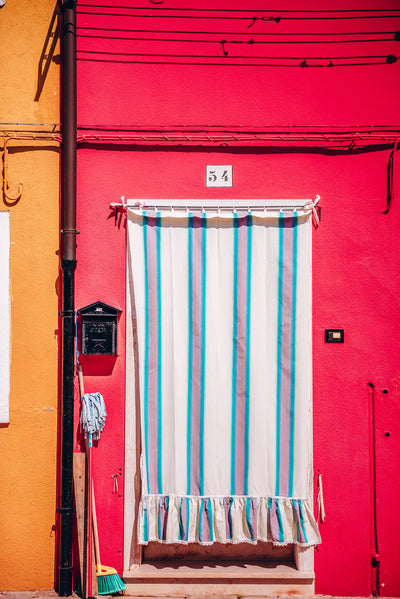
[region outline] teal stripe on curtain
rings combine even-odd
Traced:
[[[276,394],[276,452],[275,493],[278,497],[280,493],[280,458],[281,436],[281,404],[282,382],[281,374],[282,352],[282,308],[283,286],[283,214],[279,215],[279,236],[278,269],[278,295],[277,318],[277,371]]]
[[[295,418],[296,364],[296,331],[297,309],[297,245],[298,229],[297,231],[298,222],[297,213],[294,211],[293,220],[293,229],[292,283],[292,306],[291,349],[291,385],[290,408],[290,439],[289,462],[289,483],[288,494],[291,498],[293,494],[294,459]]]
[[[192,492],[192,435],[193,383],[193,217],[189,212],[188,217],[188,372],[187,376],[188,380],[187,420],[187,493],[189,496]]]
[[[251,213],[247,217],[247,263],[246,298],[247,311],[246,318],[246,351],[245,374],[245,444],[244,467],[244,482],[243,491],[244,495],[248,495],[249,465],[249,454],[250,400],[250,371],[251,355],[250,351],[251,345],[251,292],[252,262],[252,233],[253,219]]]
[[[201,223],[202,238],[201,251],[202,255],[201,268],[201,295],[202,299],[201,304],[201,355],[200,378],[200,452],[199,477],[200,495],[204,495],[204,454],[205,432],[205,421],[204,417],[205,407],[205,377],[206,355],[206,292],[207,270],[207,218],[203,212]]]
[[[163,367],[162,350],[162,304],[161,281],[162,274],[161,265],[161,234],[162,226],[161,213],[157,211],[156,216],[156,267],[157,289],[157,347],[158,367],[157,390],[157,410],[158,420],[157,435],[158,433],[157,441],[158,453],[157,460],[158,466],[157,471],[158,489],[158,493],[163,494],[163,482],[162,478],[163,466],[163,453],[162,430],[162,371]]]
[[[233,292],[233,326],[232,365],[232,414],[231,437],[231,494],[234,495],[236,491],[236,431],[237,409],[237,349],[238,321],[237,317],[238,305],[238,246],[239,242],[238,215],[235,211],[233,218]]]
[[[143,431],[145,451],[146,461],[145,460],[146,476],[147,490],[150,491],[150,485],[149,462],[148,458],[149,454],[149,436],[148,432],[149,426],[149,371],[149,341],[150,337],[149,314],[149,275],[147,266],[148,260],[148,253],[147,249],[148,243],[148,221],[146,211],[143,211],[143,229],[144,261],[145,265],[144,274],[144,283],[145,299],[144,318],[145,332],[144,339],[145,343],[144,348],[144,376],[143,391],[144,431]]]

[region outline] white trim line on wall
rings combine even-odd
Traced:
[[[0,332],[1,330],[0,339],[0,423],[9,423],[9,404],[10,382],[10,270],[9,266],[10,256],[10,220],[8,211],[0,211]]]

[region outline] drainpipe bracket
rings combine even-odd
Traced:
[[[65,11],[63,10],[70,9],[75,9],[77,3],[76,0],[59,0],[58,5],[59,3],[60,10]]]
[[[66,317],[70,317],[75,316],[75,311],[73,310],[64,310],[66,311],[61,311],[60,310],[59,315],[61,318]]]
[[[63,507],[65,508],[60,507],[56,509],[57,514],[58,513],[67,515],[71,515],[76,513],[76,509],[73,507]]]
[[[376,569],[380,567],[380,558],[379,554],[373,554],[371,557],[371,563],[370,561],[371,568]]]

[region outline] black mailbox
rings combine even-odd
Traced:
[[[99,301],[78,310],[81,321],[81,353],[84,355],[116,355],[117,347],[117,322],[118,314],[122,311]]]

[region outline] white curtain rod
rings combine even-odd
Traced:
[[[189,199],[185,200],[179,199],[126,199],[124,195],[121,198],[121,203],[110,203],[110,208],[128,208],[139,209],[156,208],[188,210],[204,210],[221,211],[226,210],[230,211],[240,208],[251,210],[283,210],[304,209],[311,209],[314,211],[321,197],[317,195],[315,200],[309,199],[288,199],[282,200],[274,199],[263,200],[247,199],[222,201],[206,199],[202,200],[196,199]]]

